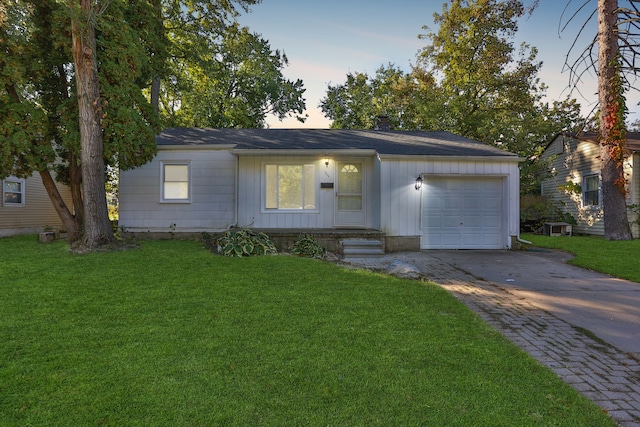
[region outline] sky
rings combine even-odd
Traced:
[[[428,41],[419,39],[418,35],[428,33],[422,26],[427,26],[431,32],[438,32],[433,17],[434,12],[441,13],[444,0],[396,0],[392,2],[373,2],[369,0],[327,0],[321,1],[299,0],[263,0],[260,4],[253,6],[248,14],[241,15],[238,22],[269,41],[272,50],[284,51],[289,61],[289,66],[282,71],[288,80],[303,79],[308,118],[303,125],[293,118],[280,121],[275,118],[267,118],[268,126],[272,128],[329,128],[330,122],[319,109],[320,100],[325,96],[328,85],[344,84],[348,73],[358,72],[373,75],[380,66],[392,64],[408,72],[419,50],[426,46]],[[584,13],[561,31],[561,26],[566,24],[576,2],[568,0],[539,0],[539,4],[532,14],[520,19],[518,33],[513,41],[516,47],[524,42],[538,49],[538,59],[544,63],[538,76],[548,87],[546,101],[563,100],[569,93],[569,75],[564,64],[580,26],[587,19]],[[579,93],[574,91],[572,97],[578,100],[585,114],[592,110],[597,100],[595,75],[591,73],[584,77]],[[639,94],[629,93],[627,101],[630,122],[640,119]],[[596,33],[596,24],[594,20],[589,37],[581,39],[571,58],[575,59]]]

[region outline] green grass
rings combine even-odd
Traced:
[[[251,426],[386,426],[443,425],[540,426],[614,426],[606,414],[508,341],[439,287],[431,284],[398,279],[359,270],[350,270],[322,261],[285,256],[234,259],[215,256],[193,241],[143,241],[139,249],[87,255],[71,255],[63,242],[40,245],[34,236],[0,239],[0,425],[113,426],[189,426],[200,425]]]
[[[622,241],[610,241],[598,236],[570,236],[554,237],[529,234],[521,236],[526,240],[531,241],[534,246],[562,250],[574,254],[575,258],[568,262],[574,265],[640,283],[640,265],[637,261],[637,257],[640,252],[640,240]]]

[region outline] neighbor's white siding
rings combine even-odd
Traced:
[[[119,199],[119,225],[130,231],[170,231],[174,230],[186,232],[213,231],[225,230],[236,223],[235,201],[236,157],[227,150],[208,149],[204,150],[185,149],[183,150],[161,150],[151,162],[135,169],[120,172]],[[188,162],[190,166],[190,201],[186,203],[161,202],[161,166],[163,161],[180,162]]]
[[[501,177],[505,180],[503,192],[505,225],[504,236],[504,248],[511,247],[511,236],[519,236],[519,171],[517,161],[508,162],[495,160],[453,159],[440,160],[432,158],[420,160],[383,158],[381,162],[381,229],[389,236],[422,236],[421,219],[422,210],[421,201],[421,191],[415,190],[415,181],[418,176],[422,176],[426,180],[431,176],[438,176],[445,177],[450,176],[465,177],[484,176]]]

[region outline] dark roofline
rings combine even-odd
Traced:
[[[517,158],[517,155],[483,143],[447,132],[348,130],[326,129],[210,129],[188,128],[172,128],[164,130],[156,139],[159,147],[168,146],[180,146],[191,147],[217,145],[230,145],[239,151],[253,150],[258,151],[265,150],[290,151],[303,150],[335,151],[356,150],[373,150],[381,155],[499,157]]]
[[[549,143],[545,146],[544,151],[560,136],[593,143],[598,145],[598,134],[595,132],[585,132],[581,133],[567,132],[560,132],[553,137]],[[640,152],[640,132],[626,132],[627,145],[632,152]]]

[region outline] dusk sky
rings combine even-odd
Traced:
[[[416,53],[427,44],[427,40],[420,40],[417,35],[427,33],[421,27],[428,26],[433,32],[437,31],[433,18],[434,12],[441,13],[443,1],[397,0],[393,2],[380,3],[361,0],[326,1],[264,0],[261,4],[252,7],[251,12],[240,17],[239,22],[269,41],[271,48],[284,51],[289,60],[289,66],[284,69],[285,76],[290,80],[302,79],[304,83],[308,118],[304,125],[291,118],[281,122],[274,118],[267,120],[271,128],[305,127],[310,128],[327,128],[330,124],[317,105],[324,96],[328,86],[344,83],[348,72],[365,72],[372,76],[381,65],[393,64],[407,71],[416,58]],[[561,33],[560,27],[568,22],[569,16],[582,2],[566,0],[540,0],[539,5],[532,15],[521,18],[514,46],[524,42],[539,49],[538,58],[543,64],[539,77],[548,87],[547,101],[565,99],[568,93],[569,74],[563,71],[565,58],[581,25],[587,16],[584,12]],[[584,112],[590,111],[597,99],[595,77],[591,72],[580,87],[581,93],[572,94],[582,105]],[[628,106],[632,113],[629,118],[634,122],[640,116],[637,104],[640,98],[637,93],[629,93]],[[589,37],[584,39],[572,56],[573,60],[596,32],[595,19],[591,25]],[[567,11],[562,15],[568,2]]]

